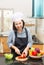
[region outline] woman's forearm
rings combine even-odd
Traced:
[[[11,48],[15,50],[16,46],[12,45]]]
[[[29,46],[28,45],[25,49],[28,51],[29,50]]]

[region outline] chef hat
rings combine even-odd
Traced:
[[[13,14],[12,20],[15,21],[23,20],[24,18],[24,17],[23,13],[19,12],[15,12],[17,13]]]

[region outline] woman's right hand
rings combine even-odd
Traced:
[[[21,55],[20,51],[16,46],[15,48],[15,52],[19,55]]]

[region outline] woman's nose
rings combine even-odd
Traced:
[[[20,27],[20,25],[17,26]]]

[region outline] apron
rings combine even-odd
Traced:
[[[26,28],[25,27],[26,37],[23,38],[17,37],[17,32],[15,32],[15,38],[14,47],[15,45],[18,49],[19,47],[19,49],[22,54],[23,51],[26,47],[28,43],[28,33]],[[17,54],[16,54],[14,49],[11,48],[11,53],[13,54],[14,58],[19,55]]]

